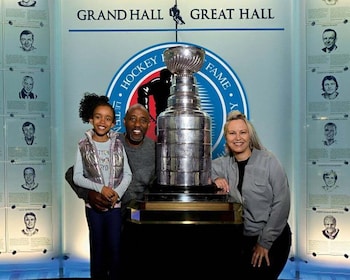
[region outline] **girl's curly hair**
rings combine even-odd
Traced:
[[[84,96],[80,102],[79,113],[79,117],[82,119],[83,123],[89,123],[89,121],[93,116],[94,111],[96,107],[101,105],[105,106],[109,106],[113,111],[114,120],[115,122],[115,111],[113,107],[109,102],[109,98],[107,96],[101,95],[100,96],[95,93],[91,93],[87,92],[84,95]]]

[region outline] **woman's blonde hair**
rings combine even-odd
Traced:
[[[224,125],[224,133],[225,139],[228,132],[228,125],[231,121],[236,120],[243,120],[247,126],[250,139],[249,145],[250,149],[254,148],[259,150],[263,150],[265,149],[260,140],[254,127],[250,121],[248,120],[244,114],[237,110],[232,110],[227,116],[227,117],[226,121]],[[231,153],[231,152],[226,142],[226,152]]]

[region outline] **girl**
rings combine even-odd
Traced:
[[[108,97],[94,94],[86,93],[80,104],[79,115],[84,123],[90,123],[93,127],[85,133],[85,137],[79,140],[73,179],[75,184],[81,187],[94,190],[100,192],[104,197],[110,201],[110,208],[104,211],[100,211],[91,207],[88,202],[86,205],[86,216],[89,229],[90,249],[90,266],[91,278],[100,280],[109,279],[117,279],[120,272],[120,252],[121,216],[121,205],[120,200],[132,180],[132,175],[126,154],[122,143],[118,138],[119,134],[110,129],[116,124],[115,112],[109,101]]]

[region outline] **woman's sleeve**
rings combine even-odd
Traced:
[[[211,175],[211,178],[213,182],[218,178],[225,178],[224,173],[223,175],[224,170],[222,166],[222,162],[223,162],[222,158],[218,158],[212,161]]]

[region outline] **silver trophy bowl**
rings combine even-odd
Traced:
[[[196,72],[200,70],[203,64],[205,55],[205,51],[200,48],[192,46],[178,46],[176,47],[171,47],[164,51],[164,61],[169,71],[174,74],[181,75],[191,75]]]

